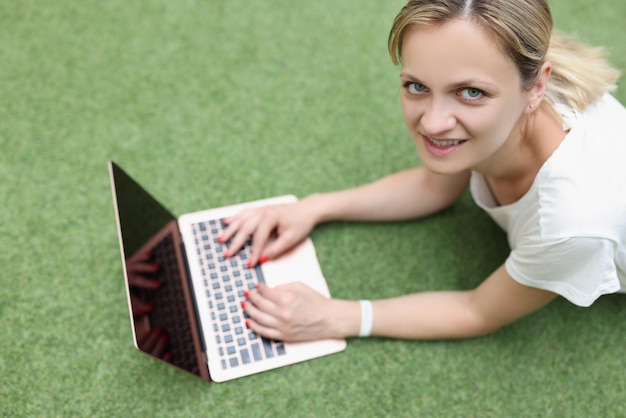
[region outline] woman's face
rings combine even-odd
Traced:
[[[506,167],[513,153],[507,151],[510,147],[503,147],[509,139],[513,141],[520,136],[522,116],[529,103],[529,93],[522,89],[519,73],[514,65],[475,24],[464,20],[455,20],[438,27],[430,28],[415,28],[408,31],[403,40],[401,81],[402,85],[401,102],[405,121],[424,165],[433,171],[443,174],[450,174],[472,169],[486,174],[493,171],[495,167]]]

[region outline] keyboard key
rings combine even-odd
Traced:
[[[262,360],[262,356],[259,344],[257,343],[255,343],[251,345],[251,347],[253,354],[254,360],[257,361]]]
[[[270,358],[274,356],[274,354],[272,345],[271,341],[265,338],[262,338],[262,341],[266,358]]]
[[[241,357],[243,364],[247,364],[251,362],[250,356],[248,350],[249,349],[242,349],[241,352]]]

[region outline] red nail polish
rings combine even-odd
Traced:
[[[160,266],[158,264],[154,263],[152,264],[151,265],[151,270],[154,272],[158,272],[160,270]]]
[[[224,236],[221,234],[220,234],[217,239],[219,243],[223,243],[224,241]]]
[[[173,356],[172,352],[170,352],[166,353],[163,357],[163,360],[169,362],[172,360]]]
[[[163,335],[162,337],[161,335],[161,340],[162,344],[167,344],[167,343],[169,339],[167,335]]]
[[[245,291],[244,293],[244,297],[248,299],[250,294],[249,295],[249,291]]]
[[[252,268],[253,266],[251,261],[248,261],[248,263],[246,265],[248,269]]]
[[[242,309],[245,309],[246,307],[246,303],[242,301],[241,304]]]
[[[269,257],[265,255],[259,258],[259,264],[262,264],[268,261],[269,259]]]
[[[247,319],[245,322],[246,327],[249,328],[250,328],[250,323]]]

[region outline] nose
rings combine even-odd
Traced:
[[[456,124],[456,119],[453,114],[452,110],[452,106],[446,103],[445,99],[441,99],[431,98],[425,108],[421,118],[420,123],[424,131],[423,133],[428,136],[437,137],[453,129]]]

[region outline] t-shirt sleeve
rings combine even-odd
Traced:
[[[505,263],[506,270],[515,280],[524,285],[554,292],[564,297],[574,304],[583,307],[589,306],[602,295],[618,292],[620,288],[615,261],[616,253],[616,244],[609,239],[585,237],[570,238],[554,240],[539,240],[531,242],[521,242],[511,253]]]

